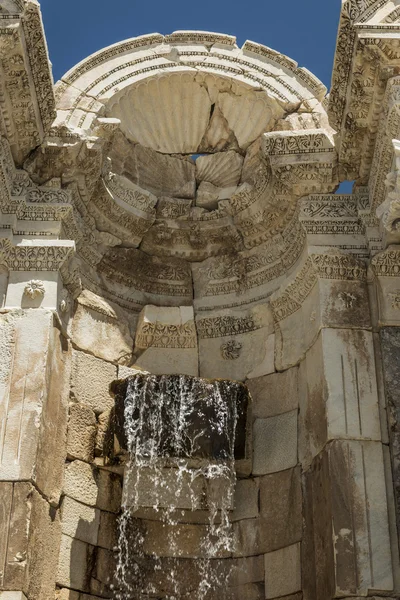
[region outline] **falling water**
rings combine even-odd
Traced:
[[[118,560],[115,599],[120,600],[159,598],[177,600],[186,597],[196,600],[209,598],[227,583],[212,569],[216,558],[229,556],[235,548],[229,513],[232,509],[235,480],[235,455],[238,451],[237,423],[246,410],[242,385],[227,381],[209,381],[181,375],[157,376],[140,374],[129,379],[124,400],[124,430],[129,459],[126,470],[118,549]],[[194,586],[189,592],[185,591],[182,581],[187,575],[181,546],[185,528],[179,520],[192,511],[207,510],[206,534],[202,536],[196,549]],[[160,534],[161,551],[159,555],[146,548],[146,528],[139,516],[143,516],[143,510],[152,512],[161,523]],[[159,589],[160,585],[165,589],[161,597]]]

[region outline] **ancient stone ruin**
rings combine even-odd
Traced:
[[[400,9],[399,0],[343,0],[331,91],[292,59],[250,40],[240,49],[231,35],[193,31],[146,35],[115,44],[87,58],[54,84],[37,0],[0,0],[0,600],[311,600],[400,598]],[[342,181],[354,181],[353,194],[335,194]]]

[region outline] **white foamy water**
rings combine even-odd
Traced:
[[[123,503],[119,526],[118,559],[115,600],[162,598],[168,600],[221,598],[217,591],[224,589],[229,573],[221,577],[221,572],[214,569],[215,559],[230,556],[234,549],[234,540],[229,514],[232,509],[235,484],[235,435],[238,416],[238,404],[239,384],[226,381],[207,381],[186,376],[162,376],[140,375],[129,380],[125,401],[124,422],[129,458],[125,474]],[[185,547],[186,526],[181,522],[188,519],[188,514],[197,515],[199,510],[204,517],[204,525],[197,525],[201,534],[194,550],[192,541],[190,558],[185,558]],[[146,526],[148,513],[159,525],[159,543],[148,547]],[[186,568],[190,563],[190,576]]]

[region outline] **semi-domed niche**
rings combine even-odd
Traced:
[[[58,118],[55,125],[72,135],[75,131],[103,140],[95,177],[85,204],[97,230],[89,252],[87,236],[80,252],[85,262],[91,262],[91,289],[137,311],[145,304],[176,306],[191,303],[213,305],[240,305],[256,298],[266,298],[279,284],[281,276],[288,272],[300,256],[304,243],[304,233],[297,219],[298,200],[308,192],[332,192],[337,182],[336,156],[324,104],[325,87],[313,75],[290,59],[266,47],[248,41],[240,50],[231,36],[202,32],[176,32],[168,36],[153,34],[117,44],[90,57],[69,72],[57,86]],[[35,173],[43,157],[35,157]],[[47,171],[43,179],[51,179]]]

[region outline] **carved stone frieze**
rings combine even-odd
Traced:
[[[178,348],[182,349],[189,348],[196,348],[196,334],[194,322],[189,322],[179,325],[164,324],[159,322],[153,323],[143,323],[135,339],[135,347],[144,349],[152,347],[159,348]]]
[[[196,321],[196,326],[199,337],[203,339],[214,338],[237,335],[251,332],[256,330],[263,326],[262,324],[257,322],[252,315],[244,317],[224,316],[217,317],[203,318]]]
[[[372,259],[371,264],[373,270],[377,277],[400,277],[400,249],[394,247],[390,247],[386,250],[378,254]]]
[[[10,15],[0,13],[0,57],[3,75],[0,90],[0,109],[14,157],[20,164],[28,153],[40,143],[55,117],[55,102],[52,76],[38,3],[30,0],[25,2],[22,9],[10,19]]]
[[[335,280],[340,281],[366,281],[367,272],[365,263],[348,254],[326,253],[316,254],[312,253],[308,258],[292,282],[280,292],[276,293],[276,297],[271,300],[271,305],[274,315],[275,320],[278,322],[283,320],[300,309],[306,299],[310,294],[319,279]],[[338,297],[340,301],[347,309],[350,301],[355,302],[356,298],[353,299],[347,292]]]

